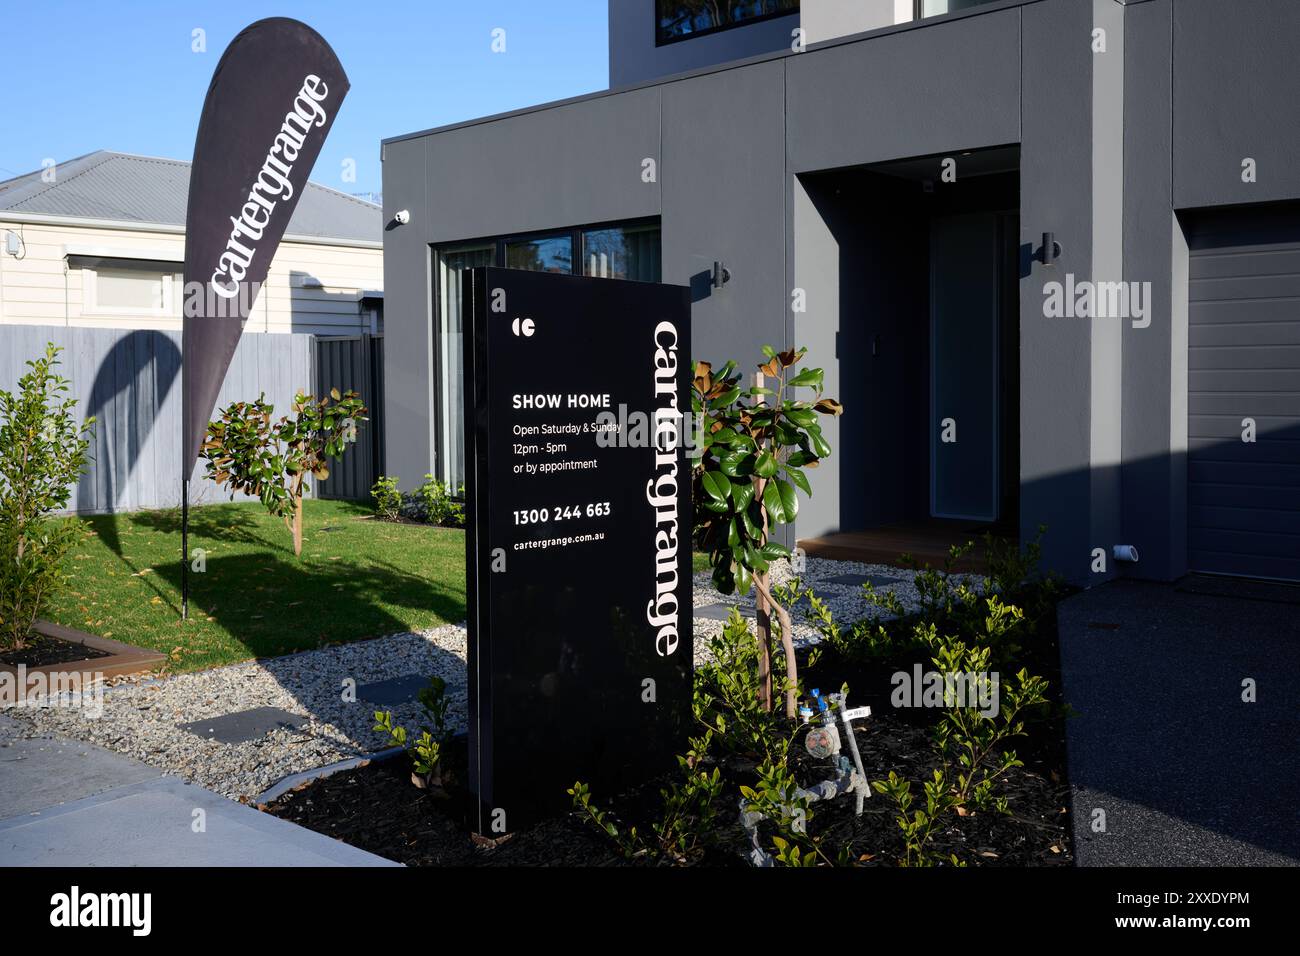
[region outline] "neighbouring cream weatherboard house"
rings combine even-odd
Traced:
[[[190,163],[102,150],[0,183],[0,324],[175,330],[181,327],[181,278]],[[311,182],[301,197],[244,332],[309,333],[324,336],[382,332],[382,220],[379,206]]]

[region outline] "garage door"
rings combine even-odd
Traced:
[[[1300,205],[1286,204],[1196,216],[1186,222],[1190,249],[1189,374],[1189,564],[1192,570],[1300,581]],[[1242,440],[1252,424],[1255,441]]]

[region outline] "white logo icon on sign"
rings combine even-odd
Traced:
[[[535,328],[535,324],[531,318],[520,319],[519,317],[513,320],[512,327],[513,335],[518,336],[530,337],[534,334]]]

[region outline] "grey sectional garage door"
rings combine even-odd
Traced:
[[[1189,565],[1193,570],[1300,581],[1300,206],[1285,204],[1196,216],[1187,222],[1190,251],[1189,376]],[[1243,441],[1244,419],[1254,420],[1258,438],[1253,444]]]

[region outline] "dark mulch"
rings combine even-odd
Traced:
[[[109,652],[91,648],[79,642],[68,641],[37,633],[24,648],[0,654],[0,663],[12,666],[24,665],[30,668],[35,667],[78,662],[110,656]]]
[[[410,866],[573,866],[660,865],[670,861],[645,858],[624,860],[612,842],[586,822],[568,814],[516,833],[497,846],[477,846],[468,833],[469,795],[453,787],[450,796],[436,797],[412,785],[408,760],[400,756],[317,780],[261,808],[272,814]],[[1008,866],[1069,865],[1073,860],[1068,830],[1066,789],[1055,770],[1034,759],[1005,776],[998,791],[1010,799],[1011,816],[981,813],[952,818],[933,845],[945,855],[952,853],[971,865]],[[877,793],[868,800],[862,816],[855,816],[852,796],[813,806],[809,833],[828,836],[827,846],[850,843],[854,858],[862,865],[894,865],[903,849],[894,803]],[[912,780],[919,806],[924,804],[920,786],[936,764],[928,730],[889,713],[858,723],[856,736],[869,779],[882,779],[892,770]],[[746,866],[747,842],[737,820],[738,784],[753,782],[753,764],[730,758],[721,765],[729,786],[720,801],[720,819],[710,847],[690,863],[709,866]],[[618,814],[648,835],[657,808],[659,781],[611,801]],[[800,749],[797,774],[802,783],[811,784],[827,776],[825,763],[814,761]],[[606,795],[596,794],[598,804],[609,806]]]
[[[468,794],[452,785],[444,796],[413,786],[408,758],[401,756],[380,762],[372,762],[306,785],[259,809],[384,857],[411,866],[545,866],[612,865],[622,862],[611,843],[573,818],[561,817],[515,834],[495,846],[480,846],[471,839],[468,825],[470,802]],[[464,765],[463,739],[453,742],[448,759],[459,767]]]

